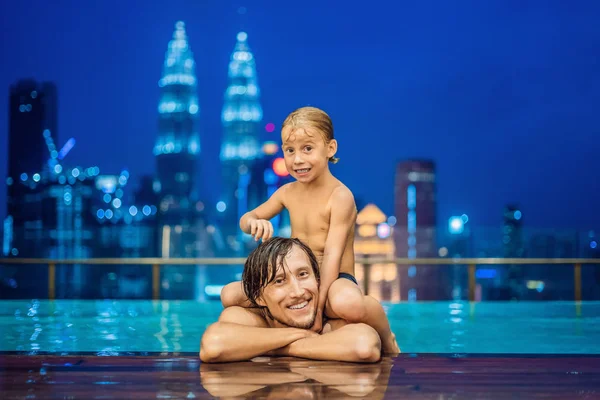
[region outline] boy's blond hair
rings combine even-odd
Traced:
[[[289,125],[293,129],[303,127],[310,127],[315,129],[320,132],[326,144],[329,144],[334,138],[334,134],[333,125],[331,119],[327,113],[320,109],[315,107],[301,107],[289,114],[283,123],[282,129]],[[334,157],[330,157],[328,161],[334,164],[338,162],[340,158]]]

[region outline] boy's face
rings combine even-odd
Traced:
[[[281,324],[291,327],[306,329],[310,328],[314,323],[316,315],[319,290],[318,283],[309,258],[303,250],[297,246],[293,246],[290,253],[286,255],[283,264],[276,273],[275,279],[265,287],[257,303],[262,306],[267,307],[273,318]]]
[[[328,169],[328,159],[334,155],[337,148],[337,144],[335,140],[325,143],[322,134],[313,128],[307,127],[302,127],[294,128],[287,126],[282,129],[282,146],[286,167],[290,175],[300,182],[305,183],[309,183],[318,177]]]

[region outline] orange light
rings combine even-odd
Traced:
[[[279,147],[277,144],[277,143],[270,141],[264,143],[262,149],[264,154],[268,155],[272,155],[276,153],[279,149]]]
[[[276,175],[283,177],[288,176],[289,174],[285,165],[285,160],[281,157],[274,159],[272,167]]]

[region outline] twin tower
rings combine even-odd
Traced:
[[[158,134],[154,149],[157,171],[153,187],[158,196],[159,224],[159,240],[163,243],[174,240],[170,237],[164,237],[175,232],[195,231],[200,213],[204,212],[205,207],[198,189],[199,174],[198,161],[202,152],[198,121],[202,111],[198,99],[194,57],[189,44],[184,22],[175,23],[175,31],[169,43],[165,58],[162,77],[159,82],[160,93],[158,127]],[[263,156],[259,140],[259,130],[263,115],[254,57],[248,45],[246,32],[238,32],[235,46],[230,59],[228,72],[229,84],[225,92],[221,118],[223,129],[223,137],[220,154],[222,182],[222,191],[217,208],[218,225],[224,236],[235,235],[239,218],[250,207],[246,190],[253,164]],[[161,256],[190,256],[194,253],[183,250],[176,251],[170,246],[171,250]]]

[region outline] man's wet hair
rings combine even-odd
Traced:
[[[278,270],[284,266],[285,258],[292,250],[294,246],[300,248],[307,256],[311,265],[314,274],[318,283],[320,278],[319,271],[319,266],[316,257],[310,248],[298,239],[294,238],[273,237],[263,242],[254,250],[249,255],[245,263],[242,278],[242,284],[245,294],[252,305],[258,307],[257,299],[261,296],[265,287],[274,281]]]

